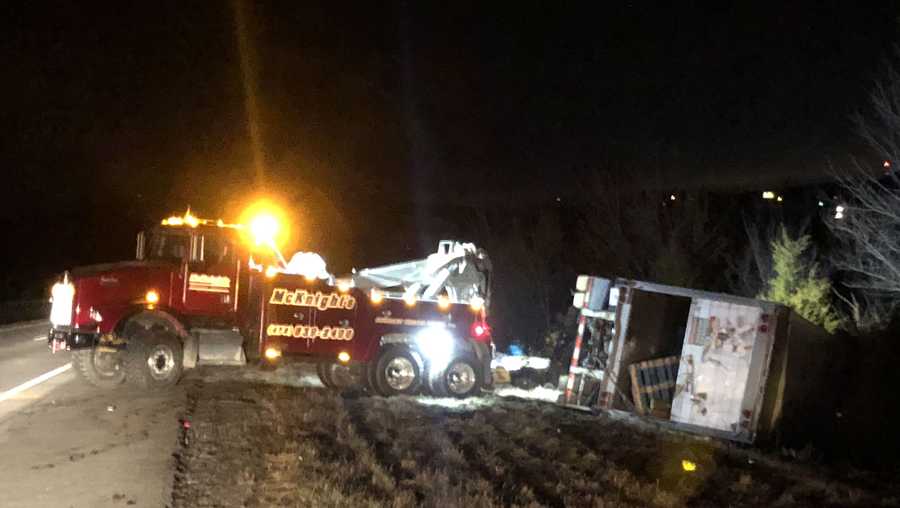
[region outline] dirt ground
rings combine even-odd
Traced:
[[[221,369],[195,370],[183,383],[188,398],[184,418],[189,424],[179,439],[172,500],[175,507],[242,506],[819,506],[900,506],[900,484],[895,478],[813,467],[678,434],[656,431],[602,415],[596,416],[568,410],[547,402],[489,396],[463,402],[446,399],[400,397],[387,399],[349,394],[339,395],[323,390],[309,371],[282,369],[276,373]]]

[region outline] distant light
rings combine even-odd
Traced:
[[[891,167],[891,162],[887,160],[883,161],[883,167],[886,168],[886,169]]]
[[[270,347],[265,350],[265,357],[270,360],[274,360],[282,356],[282,352],[279,350],[275,348]]]
[[[345,279],[341,279],[337,281],[337,287],[340,292],[346,292],[350,290],[351,286],[351,281]]]
[[[845,207],[841,205],[839,205],[836,207],[836,211],[839,213],[841,213],[845,211]]]
[[[349,353],[345,351],[340,351],[337,357],[338,359],[341,363],[347,363],[350,361],[351,357]]]
[[[373,288],[370,292],[370,299],[373,304],[378,304],[382,302],[384,298],[383,294],[378,288]]]
[[[763,192],[762,193],[762,199],[770,200],[775,198],[775,195],[773,191],[765,191]]]
[[[673,194],[671,194],[669,198],[670,198],[671,201],[675,201],[676,200],[676,196]]]
[[[824,207],[824,203],[822,201],[818,201],[818,206],[820,207]]]
[[[472,310],[477,312],[481,310],[484,306],[484,299],[479,296],[474,296],[470,301],[470,306]]]
[[[778,195],[780,196],[777,196],[777,202],[782,202],[783,200],[782,196]]]
[[[154,290],[148,290],[145,296],[145,301],[149,304],[155,304],[159,302],[160,296],[158,292]]]
[[[844,214],[841,212],[836,212],[834,218],[839,220],[844,218]]]
[[[443,294],[439,296],[438,301],[438,307],[443,310],[445,310],[449,308],[451,303],[449,297]]]
[[[682,467],[685,472],[692,472],[696,471],[697,467],[697,464],[692,461],[683,458],[682,463]]]
[[[271,265],[266,268],[265,273],[266,277],[269,278],[273,278],[278,274],[279,270],[274,266],[271,266]]]
[[[559,202],[561,202],[561,198],[560,197],[556,197],[556,201]]]
[[[408,292],[404,294],[403,299],[407,306],[411,307],[415,305],[417,300],[415,293],[411,292]]]

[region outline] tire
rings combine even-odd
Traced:
[[[417,361],[408,348],[401,346],[391,346],[384,349],[380,354],[375,364],[374,381],[376,392],[383,396],[404,395],[412,395],[418,391],[422,383],[421,371]]]
[[[326,387],[335,390],[343,390],[360,386],[358,373],[351,371],[350,367],[336,363],[319,363],[317,366],[317,373],[320,379]]]
[[[183,373],[183,346],[179,339],[165,330],[157,329],[146,329],[138,332],[128,338],[125,360],[126,379],[129,383],[144,389],[158,389],[170,387],[177,383]]]
[[[480,392],[483,382],[478,360],[470,356],[463,356],[453,360],[441,372],[434,374],[429,383],[433,395],[440,397],[466,398],[475,395]]]
[[[122,363],[123,352],[110,353],[101,351],[95,348],[71,351],[72,367],[85,381],[98,388],[105,389],[112,389],[122,384],[126,378],[126,372]]]
[[[247,337],[244,343],[244,353],[248,364],[256,363],[262,360],[259,350],[259,340],[258,329],[250,327],[247,331]]]
[[[316,366],[316,371],[319,378],[322,383],[326,388],[330,389],[334,389],[335,387],[332,383],[329,374],[327,373],[327,369],[331,365],[327,363],[318,363]]]

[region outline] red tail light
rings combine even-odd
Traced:
[[[483,321],[475,321],[470,330],[471,336],[477,340],[482,341],[486,341],[490,340],[491,330],[487,323]]]

